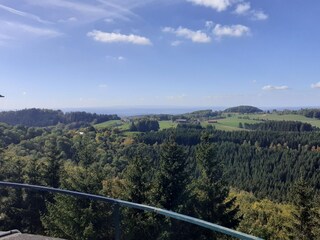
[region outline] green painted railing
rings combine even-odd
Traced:
[[[162,215],[175,219],[197,225],[204,228],[240,239],[247,240],[261,240],[261,238],[256,237],[215,224],[199,219],[185,215],[162,209],[142,204],[140,204],[102,196],[73,191],[60,189],[48,187],[18,183],[6,182],[0,181],[0,186],[6,187],[27,189],[36,191],[40,191],[68,195],[80,198],[84,198],[101,201],[113,204],[115,207],[114,211],[115,221],[115,239],[118,240],[120,239],[121,232],[120,225],[120,206],[125,207],[137,209]]]

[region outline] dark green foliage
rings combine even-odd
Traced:
[[[235,106],[237,107],[233,107],[225,109],[224,112],[229,113],[240,113],[244,114],[249,113],[247,114],[252,113],[259,113],[264,111],[256,107],[250,106]]]
[[[193,120],[202,119],[213,118],[217,117],[221,115],[221,112],[219,111],[213,111],[209,109],[210,110],[201,110],[188,113],[173,115],[167,114],[163,114],[147,115],[144,117],[151,119],[156,119],[160,121],[166,120],[170,120],[174,121],[178,119],[187,119],[192,121]]]
[[[183,149],[174,140],[172,137],[161,146],[159,168],[156,174],[151,195],[153,205],[158,207],[177,212],[185,212],[185,210],[188,194],[187,185],[189,182],[189,175],[187,171],[187,159]],[[161,227],[161,228],[157,230],[158,234],[157,239],[182,239],[184,234],[186,233],[186,229],[182,230],[185,225],[181,225],[179,222],[166,218],[156,216],[156,226]]]
[[[184,125],[186,127],[180,128],[182,127],[178,127],[175,131],[175,140],[178,144],[183,145],[195,145],[199,143],[202,130],[203,129],[191,128],[187,127],[189,125]],[[164,142],[172,134],[172,130],[171,129],[168,129],[157,132],[153,132],[145,133],[145,134],[138,137],[137,140],[144,143],[152,145],[156,143],[160,144]]]
[[[292,202],[295,207],[295,211],[293,213],[294,220],[295,220],[293,228],[294,237],[297,239],[306,240],[310,240],[317,239],[315,232],[315,230],[320,228],[319,220],[319,216],[315,208],[316,207],[314,190],[302,179],[300,179],[293,185],[292,198]]]
[[[221,112],[209,110],[198,110],[200,111],[196,111],[189,113],[181,114],[172,116],[172,120],[180,119],[184,119],[193,120],[201,119],[206,118],[204,119],[211,118],[212,118],[220,116]]]
[[[99,202],[59,195],[54,198],[54,203],[48,203],[48,213],[42,217],[42,221],[47,233],[52,236],[60,237],[68,239],[111,239],[113,235],[112,222],[112,206]],[[102,179],[99,173],[97,175],[97,167],[84,168],[76,166],[68,166],[72,168],[73,176],[66,177],[61,187],[63,188],[90,193],[97,194],[102,190]]]
[[[218,149],[215,149],[214,145],[210,143],[208,134],[204,134],[202,141],[196,148],[196,158],[200,177],[193,182],[192,186],[194,211],[196,216],[197,217],[207,221],[215,223],[230,228],[234,228],[238,225],[239,221],[236,216],[238,209],[237,207],[233,206],[236,199],[226,200],[229,194],[229,190],[223,178],[223,167],[220,159],[217,158]],[[208,231],[197,229],[199,230],[192,233],[199,239],[217,239],[217,234]]]
[[[199,122],[199,124],[185,123],[181,123],[177,125],[177,129],[187,129],[185,130],[192,129],[203,129],[203,128]]]
[[[158,131],[159,129],[159,122],[157,120],[147,119],[139,119],[139,120],[132,122],[130,126],[130,131],[148,132],[153,131]]]
[[[296,132],[309,132],[315,130],[315,128],[311,125],[312,124],[295,121],[265,121],[261,123],[251,124],[245,123],[244,126],[245,129],[255,130],[266,131],[277,131]]]
[[[186,156],[182,148],[172,139],[170,139],[163,144],[161,148],[160,157],[159,170],[156,175],[154,184],[153,197],[155,205],[163,208],[168,210],[177,211],[182,210],[178,207],[180,207],[184,199],[185,190],[189,180],[187,171],[186,166],[187,162],[186,160]]]
[[[127,189],[126,193],[128,201],[144,204],[150,204],[151,197],[150,193],[153,173],[152,168],[152,161],[146,157],[145,151],[147,150],[145,146],[139,145],[136,152],[136,155],[131,159],[129,161],[124,177],[126,181]],[[150,215],[138,210],[132,209],[127,209],[123,211],[124,219],[124,223],[127,230],[125,235],[125,239],[148,239],[152,238],[152,226],[150,222]]]
[[[225,166],[225,179],[229,185],[241,189],[252,192],[261,198],[266,197],[281,201],[291,199],[288,195],[290,186],[299,175],[301,170],[305,179],[309,179],[311,186],[315,187],[315,191],[320,192],[320,177],[319,173],[320,163],[320,136],[319,132],[304,132],[300,133],[292,132],[247,131],[229,132],[218,131],[211,129],[209,142],[214,143],[218,152],[217,156]],[[203,130],[193,129],[183,129],[183,131],[178,128],[175,133],[177,143],[192,146],[199,144],[201,135]],[[139,140],[149,144],[160,143],[170,134],[170,130],[166,130],[155,133],[149,133],[139,137]]]
[[[108,196],[165,208],[204,219],[230,227],[235,227],[238,221],[235,215],[238,209],[233,206],[234,199],[226,200],[230,186],[254,193],[260,199],[266,197],[273,200],[288,202],[292,198],[289,193],[294,180],[300,177],[308,181],[315,194],[320,192],[320,133],[316,131],[308,132],[250,131],[229,132],[217,131],[212,128],[203,129],[197,125],[179,125],[172,136],[172,129],[143,133],[136,137],[127,136],[108,129],[98,131],[92,127],[70,130],[61,124],[54,127],[40,128],[0,124],[0,180],[22,182],[63,188],[97,194],[104,194]],[[0,231],[16,228],[22,231],[60,236],[69,239],[110,239],[114,237],[112,214],[113,207],[105,204],[67,197],[0,188]],[[122,208],[122,230],[124,239],[212,239],[212,233],[160,216]],[[262,220],[250,225],[250,220],[246,221],[247,226],[257,226],[257,229],[268,229],[266,236],[273,236],[275,223],[262,219],[265,215],[262,202],[257,208],[252,209],[250,219]],[[201,141],[204,131],[208,132],[208,137]],[[272,209],[273,203],[269,201],[268,209]],[[269,224],[260,228],[259,224]],[[290,215],[288,211],[282,214]],[[280,221],[286,221],[287,216]],[[273,215],[268,211],[267,216]],[[312,228],[315,236],[316,229]]]
[[[300,109],[302,110],[298,111],[298,115],[299,114],[303,115],[309,118],[313,118],[320,119],[320,109]]]
[[[111,120],[116,120],[121,119],[116,115],[109,115],[92,113],[80,112],[70,112],[64,114],[61,110],[57,110],[39,109],[31,108],[33,109],[27,109],[16,111],[12,111],[0,112],[0,121],[12,125],[19,125],[19,124],[27,126],[41,127],[57,125],[59,123],[63,123],[68,124],[77,122],[88,123],[99,123]]]

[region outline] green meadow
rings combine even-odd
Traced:
[[[257,123],[263,120],[288,121],[297,121],[309,123],[314,126],[320,128],[320,120],[305,117],[305,116],[293,114],[282,114],[274,113],[266,114],[268,113],[256,114],[241,114],[231,113],[229,114],[224,114],[225,118],[218,119],[216,123],[208,123],[208,121],[202,121],[201,124],[204,127],[210,125],[214,126],[217,130],[231,131],[235,131],[244,130],[244,129],[239,128],[239,123],[246,124],[244,123],[251,124]],[[120,120],[112,120],[94,125],[97,129],[110,128],[117,128],[122,131],[129,132],[129,122],[124,122]],[[160,130],[171,128],[175,128],[177,125],[177,123],[170,121],[159,121]]]

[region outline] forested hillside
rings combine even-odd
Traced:
[[[320,132],[313,130],[309,132],[291,131],[243,131],[231,132],[219,131],[209,126],[205,128],[199,125],[187,124],[178,125],[177,128],[138,134],[133,136],[112,128],[96,129],[92,127],[71,130],[64,124],[43,128],[0,124],[0,180],[50,186],[102,195],[150,205],[186,214],[268,239],[290,239],[299,235],[303,239],[317,239],[319,225],[317,214],[319,207],[317,200],[320,188]],[[69,239],[114,239],[112,207],[111,205],[63,196],[0,188],[0,230],[17,229],[27,232],[44,234]],[[122,230],[124,239],[219,239],[221,236],[190,225],[134,210],[122,209]],[[311,217],[303,219],[306,214]]]
[[[243,113],[241,114],[248,113],[260,113],[264,111],[256,107],[252,106],[235,106],[237,107],[233,107],[225,109],[224,112],[231,113]]]
[[[72,123],[91,123],[95,124],[111,120],[121,119],[116,115],[109,115],[92,113],[80,112],[72,112],[64,113],[60,110],[39,109],[33,108],[31,109],[27,109],[16,111],[10,111],[0,112],[0,121],[12,125],[21,125],[37,127],[53,126],[59,123],[69,124]]]

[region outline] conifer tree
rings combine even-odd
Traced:
[[[315,234],[315,230],[320,228],[319,221],[319,216],[315,209],[315,204],[314,191],[304,180],[300,178],[293,186],[293,193],[292,195],[293,199],[292,201],[295,207],[295,211],[293,213],[294,222],[293,227],[294,239],[309,240],[317,239]]]
[[[187,163],[186,156],[182,147],[177,144],[172,136],[163,144],[160,153],[160,166],[155,178],[152,194],[153,198],[153,205],[164,209],[182,213],[184,212],[186,206],[185,204],[188,198],[187,185],[189,182],[189,176],[186,169]],[[182,224],[170,219],[164,219],[159,217],[157,222],[155,224],[160,227],[159,232],[158,239],[184,239],[183,235],[185,232],[182,228]]]
[[[151,182],[152,180],[151,176],[152,172],[151,168],[150,159],[146,158],[142,152],[141,152],[129,160],[129,164],[125,172],[125,178],[127,185],[127,189],[126,193],[128,201],[144,204],[148,204],[150,197]],[[125,239],[151,239],[152,237],[150,230],[151,225],[150,222],[150,215],[142,211],[133,209],[126,209],[122,212],[125,216],[124,220],[127,232]]]
[[[47,205],[48,213],[42,217],[42,221],[48,235],[58,237],[69,239],[110,239],[113,235],[112,225],[113,226],[111,211],[111,205],[97,201],[92,201],[87,199],[83,199],[62,195],[56,195],[53,203],[48,202]],[[97,165],[87,168],[70,164],[66,164],[61,184],[61,188],[80,191],[95,194],[99,194],[102,189],[102,182],[103,178],[101,174],[101,168]]]
[[[236,216],[238,209],[234,204],[235,199],[227,200],[229,189],[223,179],[223,168],[221,163],[217,156],[217,152],[213,145],[209,141],[209,135],[204,135],[201,142],[196,149],[196,158],[200,177],[192,184],[193,192],[193,196],[195,203],[195,213],[198,218],[230,228],[234,228],[239,224],[239,220]],[[215,234],[211,232],[201,230],[198,234],[197,238],[201,239],[202,238],[207,239],[216,238]]]

